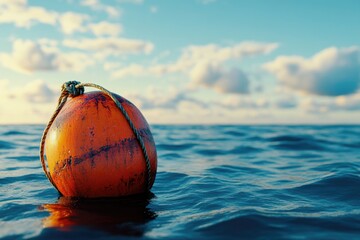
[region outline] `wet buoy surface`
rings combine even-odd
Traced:
[[[68,99],[49,129],[45,142],[45,153],[48,164],[48,169],[54,184],[63,196],[92,198],[99,197],[117,197],[142,193],[147,191],[148,183],[148,177],[146,163],[140,144],[126,119],[109,96],[101,92],[90,92]],[[149,126],[142,114],[132,103],[118,95],[114,94],[128,114],[135,127],[139,132],[143,140],[150,162],[150,189],[154,182],[157,168],[157,157],[155,145]]]

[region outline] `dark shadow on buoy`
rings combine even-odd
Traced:
[[[43,204],[39,209],[50,212],[50,215],[42,220],[44,229],[50,229],[63,232],[71,232],[75,234],[77,230],[87,228],[89,232],[100,233],[107,235],[142,236],[146,230],[146,224],[157,217],[156,213],[147,207],[154,194],[150,192],[146,194],[132,196],[119,198],[78,199],[74,198],[60,197],[56,203],[48,204]]]

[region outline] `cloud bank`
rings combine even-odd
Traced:
[[[360,86],[360,49],[357,47],[342,48],[340,49],[333,47],[323,50],[312,57],[307,59],[299,56],[278,56],[275,60],[264,65],[265,69],[274,75],[279,81],[279,83],[289,88],[302,91],[310,94],[328,96],[335,96],[351,94],[356,92]]]
[[[140,40],[121,38],[108,37],[110,38],[94,38],[96,39],[89,38],[85,38],[77,40],[73,39],[65,39],[62,44],[67,47],[77,49],[89,51],[94,52],[100,52],[106,55],[120,55],[132,53],[132,54],[137,53],[142,53],[149,54],[153,50],[154,46],[152,43]]]
[[[248,57],[252,57],[267,54],[278,48],[278,44],[274,43],[242,42],[231,46],[223,47],[215,44],[211,44],[200,46],[189,46],[184,49],[179,57],[175,62],[167,64],[156,64],[148,66],[133,64],[115,71],[111,74],[113,78],[123,78],[129,76],[144,76],[150,74],[160,76],[172,73],[181,73],[189,77],[191,81],[190,86],[199,86],[224,93],[232,93],[243,94],[249,92],[249,80],[247,75],[239,67],[227,68],[225,65],[226,62],[232,60],[240,60]]]
[[[36,71],[50,71],[54,70],[67,71],[81,71],[88,66],[94,64],[94,61],[88,58],[87,54],[73,52],[67,53],[62,53],[55,47],[45,46],[41,43],[28,40],[24,40],[18,39],[13,42],[13,48],[11,53],[0,53],[0,61],[3,66],[16,71],[24,73],[30,73]]]
[[[81,5],[91,8],[93,10],[97,11],[101,11],[105,12],[111,17],[119,17],[121,13],[119,10],[109,5],[102,4],[99,0],[82,0],[81,3]]]
[[[16,25],[14,26],[20,27],[24,27],[29,28],[33,24],[37,22],[42,24],[55,25],[57,21],[59,13],[51,11],[41,7],[32,7],[28,6],[26,0],[0,0],[0,23],[12,23]]]
[[[203,86],[207,88],[210,88],[222,93],[240,93],[242,94],[249,93],[249,81],[247,76],[240,69],[234,68],[230,69],[226,69],[218,65],[206,63],[204,64],[199,64],[190,72],[190,76],[192,81],[192,85],[195,87],[199,86]]]

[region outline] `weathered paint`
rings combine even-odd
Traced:
[[[51,177],[59,190],[64,196],[75,197],[116,197],[141,193],[146,191],[147,174],[145,160],[139,144],[125,118],[110,98],[101,92],[91,92],[69,99],[57,117],[49,130],[45,144],[45,152]],[[147,122],[139,110],[131,103],[122,97],[115,95],[127,112],[142,137],[149,156],[151,168],[151,187],[155,179],[157,166],[157,155],[154,141]]]

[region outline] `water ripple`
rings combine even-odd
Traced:
[[[0,150],[3,149],[12,149],[16,147],[15,144],[14,144],[10,142],[0,140]]]

